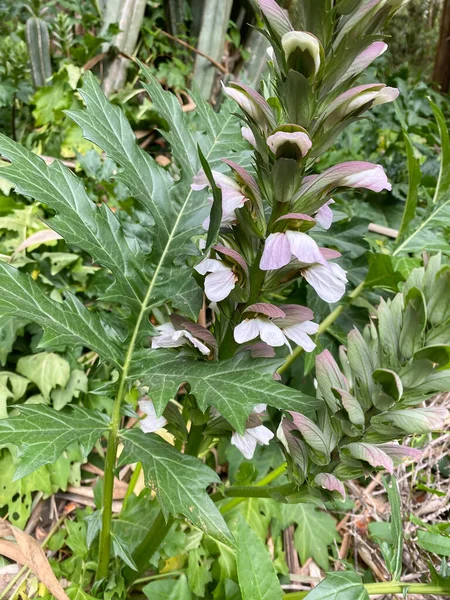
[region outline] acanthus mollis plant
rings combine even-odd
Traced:
[[[421,453],[420,449],[398,443],[406,436],[425,434],[433,430],[441,430],[449,413],[445,406],[424,404],[436,394],[450,390],[449,350],[450,346],[450,309],[446,299],[450,291],[450,266],[438,255],[430,257],[426,266],[412,271],[403,288],[392,300],[382,300],[363,332],[355,328],[348,334],[346,344],[339,349],[340,366],[327,349],[316,357],[317,397],[323,401],[323,408],[316,412],[316,420],[291,411],[283,418],[279,428],[278,437],[282,442],[293,477],[302,485],[305,480],[345,497],[344,480],[362,477],[376,467],[391,472],[404,459],[415,460]]]
[[[240,106],[245,121],[241,136],[234,113],[215,114],[195,93],[201,134],[193,133],[174,95],[164,92],[143,66],[145,85],[156,110],[170,127],[164,132],[182,175],[176,181],[139,147],[121,109],[109,104],[91,75],[86,73],[81,95],[85,103],[84,110],[68,112],[84,133],[122,168],[116,178],[126,185],[141,209],[151,216],[152,230],[145,229],[147,252],[104,204],[98,206],[87,195],[79,179],[57,161],[48,167],[37,156],[5,137],[0,137],[0,153],[12,163],[1,174],[15,185],[18,193],[38,199],[56,212],[48,224],[70,244],[92,255],[92,259],[111,273],[112,282],[96,306],[87,307],[69,293],[63,303],[47,297],[32,278],[6,264],[0,263],[0,318],[19,317],[37,323],[45,330],[40,347],[82,346],[96,352],[100,360],[110,363],[119,374],[116,384],[110,384],[111,415],[103,415],[77,406],[65,414],[44,406],[21,406],[20,413],[0,422],[2,443],[18,445],[21,459],[16,478],[54,460],[74,441],[87,453],[102,435],[107,440],[101,519],[90,533],[92,539],[99,533],[97,581],[107,579],[110,552],[123,556],[111,534],[114,470],[118,464],[141,463],[147,485],[155,491],[162,511],[129,562],[139,573],[172,524],[172,517],[181,515],[218,540],[233,546],[232,536],[205,488],[220,483],[217,474],[196,457],[209,451],[221,436],[227,436],[250,459],[257,444],[270,444],[281,418],[280,441],[289,444],[285,429],[291,421],[299,432],[288,432],[305,457],[303,474],[297,460],[291,484],[284,492],[296,498],[301,485],[333,491],[334,475],[329,466],[338,438],[362,431],[360,399],[329,359],[324,370],[334,370],[332,412],[338,420],[329,417],[331,395],[313,398],[279,383],[276,372],[295,345],[311,352],[316,346],[311,336],[319,331],[310,308],[279,301],[285,287],[303,278],[324,301],[337,302],[345,294],[346,274],[336,261],[340,255],[332,248],[320,248],[309,233],[315,227],[329,228],[332,223],[332,195],[344,189],[367,188],[376,192],[391,188],[381,167],[360,161],[337,165],[319,174],[313,173],[316,161],[348,123],[359,117],[368,107],[394,99],[397,91],[379,84],[354,86],[357,76],[387,48],[377,33],[382,25],[396,11],[395,3],[382,0],[376,2],[333,2],[317,12],[312,3],[304,3],[302,22],[294,26],[274,1],[259,0],[273,49],[271,61],[273,96],[266,98],[244,84],[232,83],[224,90]],[[124,415],[135,414],[128,401],[133,387],[145,392],[139,404],[144,416],[140,428],[121,429]],[[391,465],[351,455],[365,470]],[[173,446],[154,433],[161,427],[168,427],[176,440]],[[224,487],[214,499],[247,493]],[[164,306],[171,315],[165,323],[159,308]],[[263,422],[270,406],[271,427]]]

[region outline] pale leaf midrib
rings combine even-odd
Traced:
[[[439,212],[445,208],[446,206],[450,204],[450,200],[448,200],[442,204],[442,205],[432,212],[428,218],[406,239],[402,243],[393,253],[394,257],[396,255],[416,237],[420,232],[424,230],[430,221],[436,218]]]
[[[164,248],[153,275],[141,306],[140,312],[130,341],[122,371],[121,377],[121,381],[119,385],[119,396],[123,393],[124,388],[130,367],[133,353],[143,318],[146,312],[149,301],[157,280],[159,273],[162,268],[172,242],[176,235],[176,233],[192,194],[191,188],[182,206]],[[214,142],[206,155],[207,161],[218,142],[229,121],[228,118],[219,133],[215,138]]]

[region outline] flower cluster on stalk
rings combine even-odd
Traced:
[[[399,90],[377,83],[354,85],[359,75],[388,48],[375,37],[379,24],[391,17],[399,6],[385,0],[355,3],[342,15],[335,6],[332,18],[338,19],[339,27],[335,36],[325,28],[321,36],[294,28],[287,15],[274,0],[259,0],[271,46],[267,55],[273,93],[268,99],[243,83],[233,82],[223,87],[224,93],[239,106],[242,114],[241,134],[253,150],[253,166],[250,171],[223,157],[223,171],[199,171],[192,182],[192,191],[220,190],[208,198],[212,213],[203,223],[204,235],[199,246],[202,256],[194,268],[196,277],[212,310],[211,331],[180,317],[160,326],[152,341],[152,348],[189,346],[206,359],[229,358],[237,352],[250,351],[253,356],[274,356],[284,345],[290,353],[294,344],[310,353],[316,348],[314,337],[319,328],[310,309],[304,306],[274,303],[274,291],[278,296],[283,288],[303,279],[324,302],[336,303],[345,295],[347,281],[346,272],[339,264],[340,253],[336,249],[318,246],[314,233],[332,228],[334,199],[339,192],[351,189],[364,189],[376,192],[392,189],[383,168],[376,164],[360,161],[344,162],[321,171],[318,159],[333,143],[343,129],[373,107],[396,99]],[[343,481],[354,468],[355,477],[361,475],[361,465],[392,470],[393,464],[402,457],[417,458],[417,452],[387,441],[373,445],[361,441],[348,443],[342,451],[349,468],[339,477],[327,468],[339,436],[362,436],[367,419],[361,401],[332,358],[327,351],[317,358],[317,377],[323,389],[318,392],[323,404],[315,422],[308,416],[293,412],[282,417],[276,436],[295,467],[299,483],[305,479],[310,462],[314,463],[314,485],[344,497]],[[267,444],[274,434],[262,422],[266,405],[255,406],[243,435],[232,431],[231,441],[248,458],[252,457],[257,444]],[[145,431],[153,431],[165,424],[146,399],[140,407],[147,416],[141,423]],[[385,439],[376,432],[374,439]]]

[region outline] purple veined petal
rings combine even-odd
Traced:
[[[199,191],[205,188],[209,185],[209,182],[205,173],[203,169],[202,169],[194,176],[193,181],[191,185],[191,189],[194,191]]]
[[[205,356],[210,354],[211,352],[210,348],[203,343],[194,336],[188,331],[182,331],[183,336],[187,338],[192,344],[192,345],[200,351]]]
[[[357,24],[372,11],[373,15],[378,11],[380,7],[384,5],[385,0],[367,0],[360,4],[359,8],[355,11],[347,18],[343,27],[342,26],[334,42],[334,48],[337,48],[344,38],[351,30]]]
[[[250,127],[241,127],[241,134],[244,140],[245,139],[252,147],[256,148],[256,140],[254,135]]]
[[[387,44],[381,41],[375,41],[359,54],[345,74],[343,79],[346,80],[362,73],[373,61],[380,56],[387,50],[388,46]]]
[[[140,400],[138,403],[139,407],[146,417],[139,421],[139,425],[141,429],[144,433],[152,433],[164,427],[168,422],[163,416],[159,417],[156,416],[156,412],[152,400]]]
[[[302,232],[288,230],[286,233],[287,240],[288,238],[291,253],[301,262],[307,264],[321,263],[326,264],[326,262],[322,255],[316,242],[308,235]]]
[[[241,344],[252,340],[259,336],[259,325],[256,319],[245,319],[235,327],[234,332],[234,338],[237,343]]]
[[[343,176],[340,182],[340,186],[356,188],[360,187],[368,189],[375,192],[379,192],[384,189],[391,190],[392,186],[388,181],[384,170],[381,166],[370,163],[344,163],[346,165],[344,170],[340,170]],[[344,174],[345,170],[349,174]],[[353,170],[354,166],[357,167]]]
[[[421,457],[424,451],[419,449],[403,445],[401,445],[397,442],[388,443],[378,444],[377,446],[381,449],[392,458],[395,466],[396,466],[407,460],[412,461],[418,461]]]
[[[320,208],[315,214],[315,218],[317,223],[322,229],[327,230],[331,227],[333,220],[333,212],[329,205],[335,202],[331,198],[327,203]]]
[[[242,180],[246,185],[256,199],[259,200],[261,199],[261,193],[258,185],[256,181],[252,175],[242,167],[236,163],[232,161],[225,159],[221,160],[230,167]]]
[[[370,83],[357,86],[350,89],[341,94],[326,107],[325,114],[327,116],[340,109],[341,117],[376,97],[377,93],[385,87],[385,84]],[[354,105],[352,109],[347,109],[350,102],[354,102]],[[358,102],[358,97],[364,95],[362,100]],[[341,109],[344,105],[346,109]]]
[[[378,93],[373,103],[373,106],[391,102],[395,100],[399,95],[400,91],[396,88],[392,87],[385,87]]]
[[[286,33],[292,30],[293,28],[284,10],[279,6],[275,0],[258,0],[260,8],[272,30],[281,37]]]
[[[375,445],[362,442],[355,442],[342,447],[348,451],[352,457],[367,462],[374,467],[381,467],[387,470],[391,474],[393,473],[394,465],[392,460],[387,453]]]
[[[257,122],[259,121],[260,115],[259,111],[257,106],[255,106],[247,95],[238,89],[231,87],[227,86],[223,86],[223,90],[226,95],[237,103],[242,110]]]
[[[205,294],[210,301],[219,302],[227,298],[237,283],[237,277],[229,266],[222,270],[209,273],[205,278],[204,284]]]
[[[345,287],[346,279],[342,278],[339,273],[334,272],[331,268],[337,266],[332,263],[328,263],[328,265],[324,265],[316,264],[302,270],[302,275],[313,288],[321,299],[327,302],[332,303],[339,301],[345,293]]]
[[[388,181],[382,166],[371,163],[362,161],[351,161],[336,165],[328,169],[319,175],[304,178],[302,185],[297,196],[300,198],[306,195],[316,195],[322,192],[342,187],[350,187],[355,188],[362,187],[378,193],[384,189],[391,190],[392,186]]]
[[[290,262],[292,254],[291,253],[289,241],[284,233],[274,233],[269,235],[265,242],[264,250],[260,262],[260,269],[264,271],[267,270],[273,270],[278,269],[286,265]]]
[[[272,110],[264,98],[257,92],[250,87],[244,84],[235,82],[230,82],[229,86],[224,86],[223,89],[228,96],[237,102],[241,109],[261,127],[264,129],[268,125],[274,128],[275,122]]]
[[[183,320],[182,327],[192,334],[196,338],[203,341],[212,349],[217,350],[217,343],[216,339],[212,333],[207,329],[203,327],[197,323],[194,323],[188,320]]]
[[[313,222],[315,221],[315,219],[309,215],[308,215],[301,213],[288,213],[284,215],[283,215],[276,219],[275,223],[280,222],[284,220],[294,220],[301,221],[303,220]]]
[[[297,146],[300,153],[300,157],[304,157],[308,152],[312,146],[312,142],[307,133],[298,131],[294,132],[278,131],[270,136],[266,139],[268,147],[276,156],[279,149],[285,144],[291,144]]]
[[[258,414],[262,413],[267,410],[267,405],[263,403],[261,403],[256,405],[255,405],[252,411],[254,413]]]
[[[263,425],[259,425],[259,426],[247,429],[245,433],[250,435],[256,440],[258,444],[263,445],[268,445],[270,441],[274,436],[273,432],[269,429]]]
[[[258,343],[251,344],[242,348],[242,350],[250,350],[252,358],[274,358],[275,354],[274,348],[263,342],[256,342]]]
[[[291,31],[283,35],[281,42],[287,62],[289,59],[290,55],[298,49],[304,52],[308,52],[312,58],[314,63],[314,70],[313,77],[317,74],[321,64],[321,56],[320,58],[321,51],[319,39],[309,32],[297,31]]]
[[[325,260],[329,261],[338,258],[342,256],[341,253],[333,249],[320,247],[320,249],[321,253]]]
[[[237,190],[240,190],[240,187],[237,182],[228,176],[222,173],[212,169],[212,175],[215,183],[218,187],[223,188],[229,188]],[[190,188],[194,191],[199,191],[209,186],[210,185],[206,175],[202,168],[194,177]]]
[[[232,214],[234,215],[235,209],[243,207],[247,199],[242,193],[243,192],[237,190],[228,188],[224,188],[222,191],[222,211],[224,216]]]
[[[308,334],[317,333],[319,325],[311,322],[306,322],[289,326],[283,328],[283,332],[289,339],[293,341],[299,346],[306,352],[311,352],[315,349],[316,345],[311,339]],[[307,327],[307,323],[311,323],[314,327]]]
[[[234,431],[231,438],[231,444],[235,446],[243,455],[247,460],[251,460],[254,454],[257,444],[256,438],[249,434],[249,430],[245,430],[244,436]]]
[[[263,303],[256,303],[249,306],[243,312],[253,312],[262,314],[270,318],[280,318],[282,319],[286,317],[285,312],[281,308],[276,306],[272,304],[261,302]]]
[[[213,248],[218,252],[230,258],[232,262],[236,263],[241,268],[244,273],[248,276],[248,266],[246,262],[242,256],[236,251],[231,248],[229,248],[220,244],[216,244]]]
[[[344,484],[335,476],[329,473],[320,473],[316,475],[314,480],[317,485],[331,492],[338,492],[344,501],[346,498],[346,494]]]
[[[291,324],[300,323],[311,320],[315,317],[313,311],[309,308],[304,306],[292,304],[284,304],[279,307],[285,314],[285,317],[283,321],[278,323],[281,327]]]
[[[214,273],[222,271],[227,271],[231,269],[221,261],[216,259],[205,258],[193,268],[200,274],[204,275],[209,272]]]
[[[257,318],[259,329],[259,335],[262,341],[273,347],[280,347],[286,344],[289,347],[287,340],[282,331],[275,324],[270,321],[266,319],[261,319]]]

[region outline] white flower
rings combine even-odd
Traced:
[[[312,351],[316,345],[308,335],[317,333],[319,326],[310,320],[313,316],[312,311],[305,307],[294,305],[283,305],[279,307],[264,303],[260,303],[249,306],[245,311],[258,314],[254,317],[245,319],[234,328],[234,338],[237,343],[241,344],[252,340],[258,337],[269,346],[278,347],[285,345],[292,351],[288,338],[308,352]]]
[[[319,325],[311,321],[307,321],[290,325],[283,327],[281,318],[278,325],[274,322],[263,316],[259,316],[254,318],[246,319],[236,326],[234,333],[235,341],[240,344],[250,341],[258,337],[267,344],[273,347],[279,347],[286,344],[292,354],[292,348],[288,340],[289,339],[293,341],[307,352],[311,352],[317,346],[308,335],[317,333]]]
[[[320,298],[325,301],[331,303],[337,302],[345,294],[345,285],[347,281],[346,272],[339,265],[329,262],[325,265],[319,264],[315,264],[301,270],[301,274],[314,289]]]
[[[275,435],[266,427],[262,425],[257,425],[259,426],[247,428],[243,435],[236,432],[233,433],[231,439],[231,443],[237,447],[247,460],[250,460],[253,456],[257,445],[268,445],[270,441]],[[259,404],[254,407],[252,413],[255,414],[262,413],[266,408],[266,404]]]
[[[164,427],[168,422],[163,416],[157,417],[153,402],[148,399],[146,400],[140,400],[138,403],[139,407],[143,413],[147,415],[144,419],[142,419],[139,423],[141,430],[145,433],[152,433]]]
[[[153,349],[160,348],[171,348],[183,346],[189,342],[204,355],[209,355],[211,351],[208,347],[195,337],[188,331],[184,329],[177,329],[169,322],[156,327],[159,333],[159,334],[153,337],[151,346]]]
[[[235,210],[243,207],[248,198],[243,195],[241,188],[237,182],[231,178],[219,172],[213,170],[212,173],[215,184],[221,189],[222,195],[222,215],[221,226],[229,226],[237,222]],[[191,187],[192,190],[197,191],[201,190],[209,186],[209,182],[203,170],[200,170],[194,178]],[[203,223],[203,227],[206,231],[209,229],[210,217],[208,216]],[[208,200],[211,205],[214,203],[212,195]]]
[[[222,260],[206,258],[193,268],[200,274],[206,275],[204,284],[205,288],[205,294],[210,301],[219,302],[225,299],[231,292],[234,288],[238,279],[232,268],[227,266]]]
[[[241,134],[244,139],[251,145],[256,148],[256,140],[254,135],[250,127],[242,127],[241,130]]]
[[[324,259],[316,242],[309,236],[306,233],[288,230],[284,233],[274,233],[269,235],[266,241],[262,257],[260,263],[260,270],[272,270],[281,268],[289,263],[293,256],[306,265],[316,263],[326,264],[326,260]]]
[[[316,212],[314,216],[318,225],[323,229],[328,230],[332,224],[333,218],[333,213],[329,205],[335,202],[331,199],[325,204]]]

